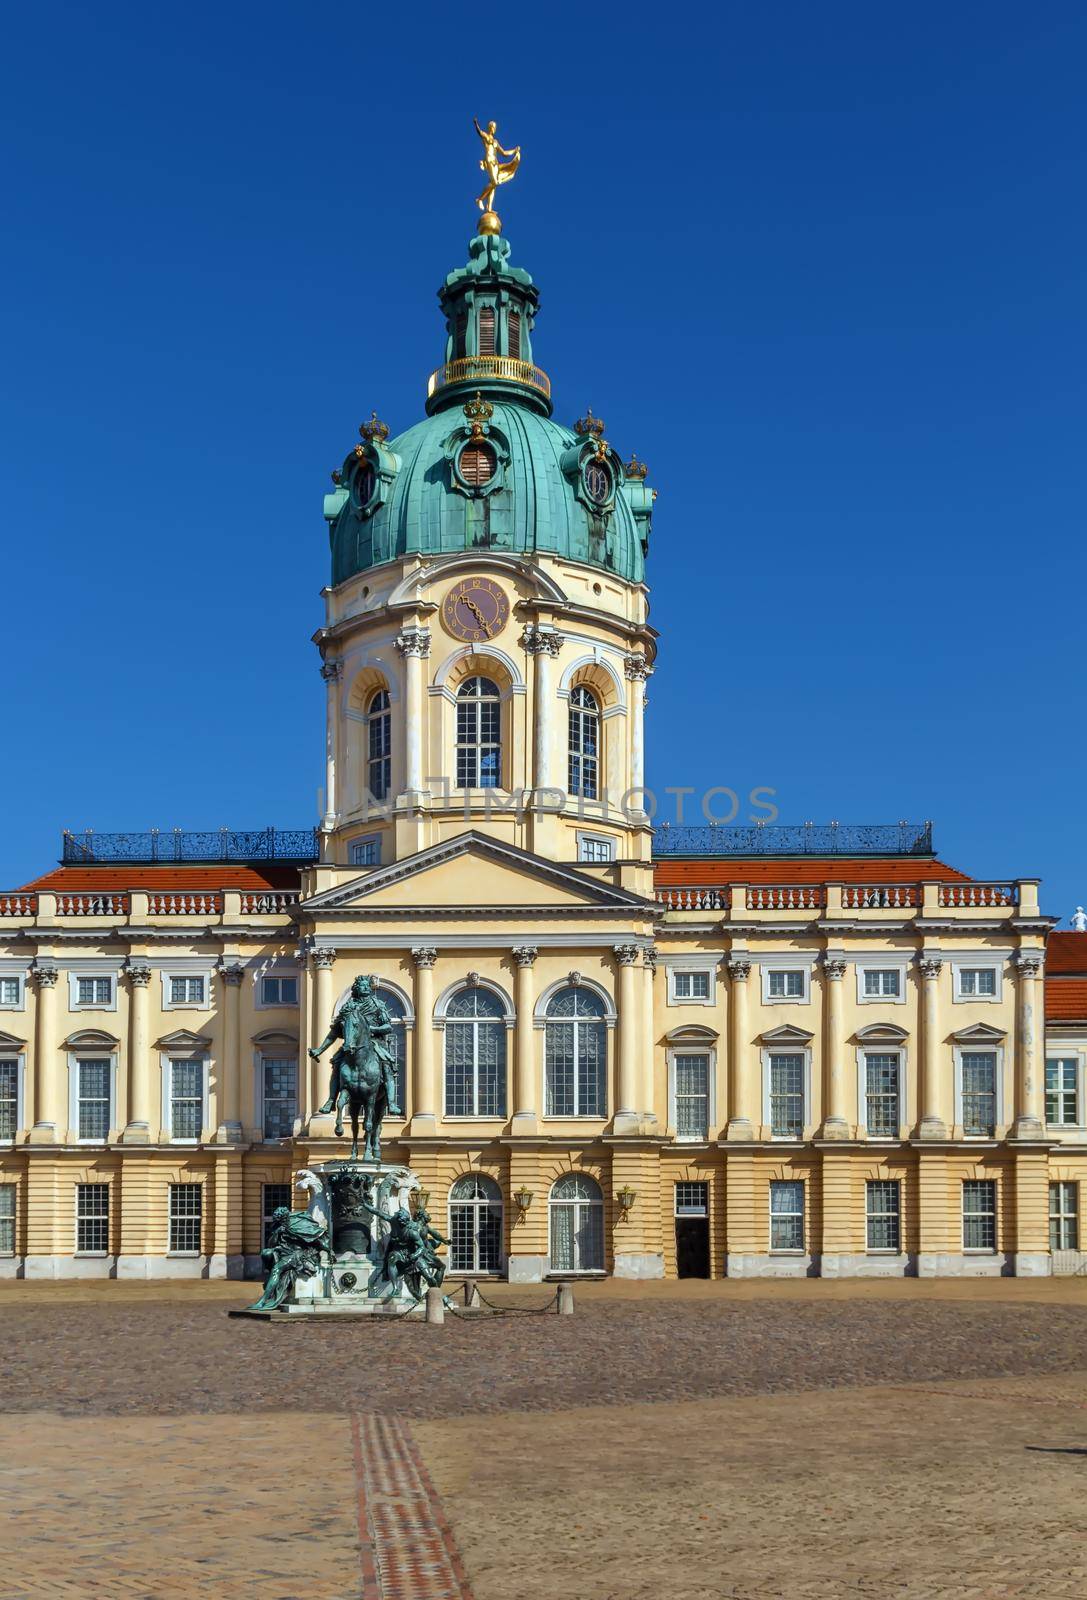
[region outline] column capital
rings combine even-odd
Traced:
[[[534,964],[538,957],[538,947],[531,945],[525,945],[512,948],[511,955],[519,968],[531,968]]]
[[[1015,964],[1021,978],[1031,979],[1037,977],[1042,970],[1043,958],[1041,952],[1025,951],[1018,954],[1015,959]]]
[[[648,946],[643,949],[643,964],[651,973],[655,972],[658,960],[658,952],[655,946]]]
[[[43,963],[40,959],[36,959],[31,969],[31,975],[41,989],[51,989],[55,987],[59,974],[58,969],[54,963]]]
[[[930,981],[938,980],[943,964],[943,958],[939,954],[925,953],[918,957],[918,966],[924,979]]]
[[[841,981],[845,975],[848,963],[841,957],[825,957],[822,963],[825,975],[830,981]]]
[[[425,627],[414,626],[402,628],[395,640],[395,647],[402,656],[426,658],[430,656],[431,642],[431,631]]]
[[[221,959],[217,968],[219,976],[228,988],[239,988],[244,980],[245,968],[243,963],[228,959]]]
[[[320,675],[326,683],[331,684],[338,682],[343,677],[343,663],[339,661],[324,661],[320,668]]]
[[[415,966],[422,969],[430,969],[434,967],[439,953],[435,947],[421,946],[413,946],[410,953]]]
[[[129,958],[126,962],[123,970],[132,988],[146,988],[150,981],[152,969],[146,961],[136,960]]]
[[[546,654],[553,658],[557,658],[564,642],[564,635],[552,629],[545,629],[531,623],[525,625],[521,638],[522,648],[530,655]]]
[[[654,669],[649,663],[647,656],[641,652],[633,652],[624,657],[624,671],[627,678],[632,681],[645,681],[652,673]]]
[[[309,952],[312,965],[316,969],[331,969],[334,965],[336,958],[336,950],[327,948],[316,948]]]
[[[638,956],[640,947],[631,943],[623,943],[613,946],[613,954],[620,967],[634,967]]]
[[[745,982],[750,974],[752,963],[751,959],[747,954],[743,955],[730,956],[727,962],[730,978],[735,982]]]

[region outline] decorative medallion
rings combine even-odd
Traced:
[[[510,614],[510,602],[502,588],[492,580],[482,577],[470,577],[460,581],[449,590],[442,604],[442,619],[447,632],[455,638],[467,642],[481,642],[495,638],[507,624]]]

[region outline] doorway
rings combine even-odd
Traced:
[[[708,1205],[708,1184],[704,1182],[678,1182],[675,1186],[675,1221],[677,1276],[681,1278],[710,1278],[710,1251]]]

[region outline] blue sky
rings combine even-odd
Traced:
[[[1083,304],[1086,14],[1081,6],[784,4],[677,11],[671,27],[649,6],[461,9],[423,4],[398,14],[361,6],[78,7],[46,3],[9,13],[0,88],[5,144],[0,502],[5,529],[6,763],[0,887],[21,883],[55,860],[61,827],[292,826],[312,821],[322,776],[323,696],[313,644],[329,562],[320,496],[372,408],[398,432],[421,414],[425,378],[442,354],[435,287],[465,257],[479,176],[473,114],[525,149],[521,175],[502,195],[507,237],[543,290],[535,347],[565,421],[593,406],[617,448],[646,458],[659,493],[649,581],[662,650],[649,695],[651,784],[774,788],[783,821],[934,819],[941,854],[980,876],[1042,875],[1044,908],[1062,917],[1087,896],[1084,838],[1084,433],[1087,357]]]

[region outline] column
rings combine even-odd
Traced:
[[[514,1100],[515,1132],[535,1131],[537,1114],[536,1091],[533,968],[538,956],[538,947],[527,945],[514,948],[511,953],[516,966],[515,988],[516,1030]]]
[[[643,950],[643,968],[642,983],[644,1012],[643,1037],[644,1068],[641,1095],[643,1115],[646,1119],[656,1121],[656,1042],[654,1008],[654,984],[657,962],[657,949],[650,945]],[[667,1107],[663,1118],[667,1122]]]
[[[127,1122],[122,1137],[122,1143],[146,1144],[151,1142],[151,1126],[153,1115],[157,1132],[158,1118],[154,1108],[153,1077],[149,1052],[149,987],[151,968],[145,960],[129,958],[125,970],[129,988]]]
[[[314,977],[314,1011],[312,1047],[316,1048],[325,1038],[333,1018],[334,1002],[333,970],[337,951],[327,948],[316,948],[309,953]],[[308,1057],[302,1064],[310,1069],[310,1133],[318,1137],[332,1134],[332,1113],[321,1114],[320,1109],[327,1099],[327,1088],[331,1069],[329,1063],[335,1047],[331,1047],[317,1062]],[[327,1119],[327,1125],[316,1126],[317,1120],[323,1116]]]
[[[33,1072],[36,1118],[30,1133],[30,1143],[56,1143],[67,1126],[67,1109],[65,1105],[62,1128],[61,1107],[63,1103],[62,1072],[56,1049],[56,1009],[55,988],[58,977],[57,968],[50,962],[38,958],[31,971],[37,986],[37,1001],[34,1068]]]
[[[939,955],[929,952],[922,955],[919,962],[923,988],[922,1017],[921,1113],[918,1135],[920,1139],[947,1139],[947,1129],[941,1113],[941,1044],[939,1034],[939,981],[943,963]]]
[[[756,1123],[761,1122],[755,1091],[758,1087],[758,1078],[748,1067],[748,981],[752,960],[745,954],[735,954],[728,959],[728,969],[731,982],[730,1001],[729,1119],[727,1129],[727,1139],[747,1142],[754,1138]],[[733,1252],[731,1240],[728,1251]]]
[[[1043,1074],[1039,1071],[1037,986],[1043,959],[1041,952],[1023,951],[1015,958],[1018,977],[1017,1000],[1017,1020],[1018,1044],[1015,1079],[1015,1117],[1014,1136],[1018,1138],[1042,1138],[1044,1130]]]
[[[850,1135],[846,1114],[844,1051],[843,982],[847,967],[846,960],[836,957],[825,956],[823,962],[825,982],[825,1055],[826,1059],[824,1119],[821,1132],[824,1139],[845,1139]]]
[[[326,661],[321,665],[321,675],[326,684],[326,764],[325,809],[322,827],[326,832],[335,828],[337,809],[337,774],[339,707],[339,685],[342,678],[342,663]]]
[[[405,627],[401,631],[394,642],[405,663],[405,791],[410,794],[417,794],[423,791],[423,661],[430,655],[431,637],[429,629],[422,627]]]
[[[619,970],[619,1038],[617,1096],[618,1103],[615,1115],[615,1131],[630,1131],[639,1121],[636,1105],[638,1098],[637,1066],[638,1060],[638,1031],[641,1020],[637,999],[635,967],[640,947],[631,943],[613,946],[613,951]],[[626,1124],[623,1130],[618,1127],[621,1120]]]
[[[555,692],[554,693],[552,663],[559,656],[564,636],[551,629],[530,624],[525,627],[521,643],[526,652],[535,658],[534,679],[534,745],[533,786],[538,801],[540,792],[550,787],[552,782],[551,753]]]
[[[630,683],[630,788],[640,790],[644,784],[644,709],[646,702],[645,683],[652,670],[644,654],[636,653],[625,657],[625,674]],[[638,809],[644,809],[639,803]]]
[[[436,1103],[434,1062],[433,971],[438,955],[436,947],[412,947],[411,953],[415,968],[414,1000],[415,1016],[413,1066],[411,1132],[433,1133],[436,1128]]]
[[[218,1100],[218,1125],[215,1136],[215,1143],[239,1144],[243,1137],[240,1117],[242,1054],[242,1023],[240,990],[245,970],[241,962],[226,957],[219,965],[219,975],[223,983],[223,1017],[220,1089]]]

